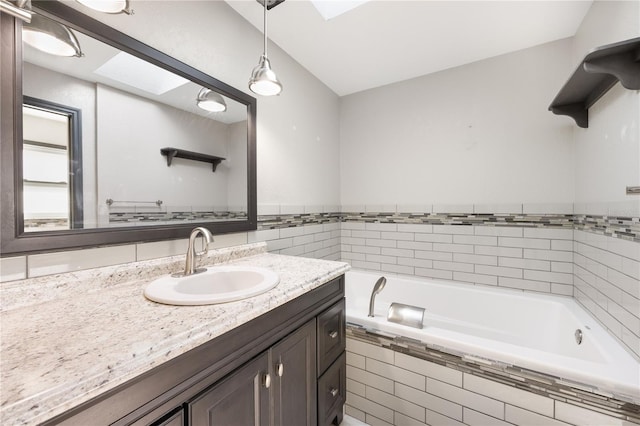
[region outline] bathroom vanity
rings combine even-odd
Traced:
[[[7,307],[3,306],[2,355],[3,403],[0,420],[5,424],[53,424],[173,425],[307,425],[340,423],[345,397],[345,332],[344,273],[349,267],[343,263],[266,254],[263,245],[255,245],[260,253],[234,260],[231,264],[255,265],[272,269],[280,275],[280,285],[265,293],[242,301],[216,305],[183,307],[157,304],[144,299],[141,291],[150,279],[139,279],[155,266],[156,276],[159,260],[102,269],[101,273],[93,272],[94,290],[87,286],[74,294],[73,285],[50,285],[55,297],[40,295],[43,300],[29,306],[20,306],[11,297],[11,288],[3,287],[3,296],[9,295]],[[180,263],[180,255],[162,265],[163,272]],[[133,282],[104,282],[117,277],[138,276]],[[41,287],[44,279],[25,280],[24,286]],[[79,281],[91,276],[90,270],[68,278]],[[34,339],[23,339],[19,336],[28,330],[35,331]],[[68,318],[59,320],[63,311]]]

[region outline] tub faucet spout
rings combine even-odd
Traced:
[[[203,272],[200,270],[196,269],[196,256],[200,256],[207,253],[209,244],[214,240],[213,236],[207,228],[202,227],[198,227],[192,230],[190,235],[188,248],[186,256],[185,267],[184,271],[182,275],[185,276],[193,275],[194,273]],[[205,241],[204,248],[201,252],[196,252],[194,247],[196,238],[201,234]]]
[[[376,295],[382,291],[386,283],[386,278],[384,277],[380,277],[374,285],[370,299],[369,310],[368,316],[370,317],[374,317],[374,309],[375,299]]]

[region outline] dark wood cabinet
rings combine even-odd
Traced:
[[[187,405],[189,424],[203,426],[232,426],[269,425],[269,387],[271,387],[269,372],[269,358],[268,353],[263,353],[202,394]]]

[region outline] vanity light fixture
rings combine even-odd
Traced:
[[[264,96],[269,96],[278,95],[282,90],[282,85],[278,80],[276,75],[271,68],[270,62],[267,56],[267,4],[268,0],[261,0],[264,7],[264,50],[259,60],[259,64],[253,69],[249,83],[249,89],[256,94]]]
[[[227,110],[227,106],[224,100],[220,94],[211,90],[207,88],[202,88],[198,94],[197,99],[197,106],[202,109],[207,111],[214,112],[222,112]]]
[[[39,50],[53,55],[71,57],[83,57],[78,40],[71,30],[66,26],[56,21],[33,12],[30,22],[24,22],[22,29],[22,38],[24,42]]]
[[[133,12],[129,7],[129,0],[75,0],[85,6],[97,11],[107,13],[114,14],[121,13],[132,14]]]

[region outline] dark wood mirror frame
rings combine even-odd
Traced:
[[[199,84],[212,89],[247,106],[248,117],[247,166],[247,220],[239,221],[204,222],[191,222],[184,224],[120,228],[102,228],[36,232],[24,233],[22,207],[23,190],[18,181],[22,175],[22,64],[21,21],[6,14],[0,14],[0,56],[0,137],[0,210],[1,218],[0,257],[13,255],[109,245],[187,238],[191,230],[197,226],[204,226],[217,234],[255,230],[257,225],[256,166],[256,124],[257,104],[255,98],[126,35],[57,1],[43,1],[33,0],[33,7],[44,14],[90,36]]]

